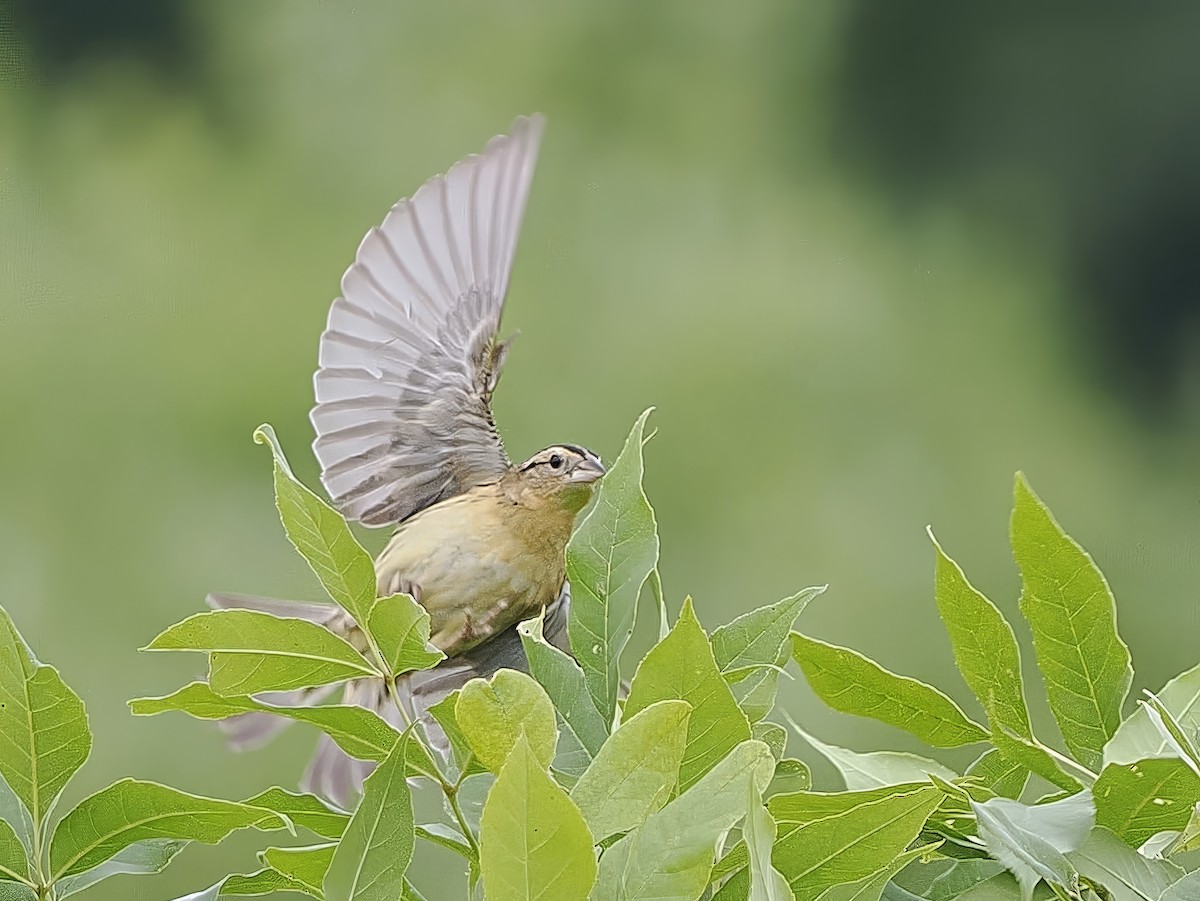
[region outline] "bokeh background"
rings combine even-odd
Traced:
[[[461,3],[0,0],[0,597],[33,645],[86,699],[96,740],[91,762],[67,793],[72,799],[126,774],[232,798],[296,780],[315,737],[298,729],[260,753],[231,757],[214,728],[180,716],[133,720],[126,699],[170,690],[199,672],[203,661],[137,654],[163,626],[198,610],[208,589],[315,598],[316,583],[287,545],[272,509],[268,454],[249,440],[256,424],[272,421],[303,478],[316,483],[307,418],[318,334],[360,237],[400,197],[533,109],[550,117],[512,285],[506,327],[522,331],[498,396],[498,419],[514,455],[568,439],[613,456],[637,412],[654,403],[659,433],[648,449],[648,489],[659,516],[665,585],[673,608],[690,592],[709,628],[810,583],[832,585],[802,618],[811,634],[861,648],[895,669],[936,681],[972,710],[933,608],[928,523],[980,587],[1016,619],[1018,580],[1005,543],[1013,473],[1022,468],[1065,525],[1094,554],[1112,582],[1141,685],[1154,686],[1200,659],[1196,588],[1200,581],[1200,253],[1200,8],[1192,4],[880,4],[863,2]],[[159,879],[116,878],[91,897],[163,899],[205,886],[228,868],[250,869],[263,836],[245,836],[218,849],[191,848]],[[921,750],[897,731],[825,711],[799,680],[783,686],[784,704],[827,742]],[[434,898],[456,865],[425,850],[413,873]]]

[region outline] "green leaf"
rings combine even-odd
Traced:
[[[84,872],[108,860],[132,844],[150,839],[177,839],[215,844],[232,832],[242,828],[279,829],[289,827],[288,822],[273,812],[243,804],[192,795],[151,782],[123,779],[86,798],[58,822],[50,842],[50,865],[54,880]]]
[[[752,726],[763,720],[774,708],[780,674],[777,670],[764,668],[753,672],[749,675],[730,685],[732,695]],[[787,662],[785,657],[781,664]]]
[[[772,755],[777,761],[781,760],[786,749],[787,735],[786,729],[775,722],[759,722],[751,726],[752,738],[762,741],[771,749]]]
[[[577,762],[570,768],[572,776],[579,776],[599,751],[608,735],[608,726],[597,710],[589,693],[583,672],[575,660],[558,648],[545,641],[542,629],[542,616],[517,626],[532,675],[548,694],[558,715],[558,721],[580,751]],[[556,769],[562,764],[562,749],[555,763]]]
[[[244,802],[250,806],[262,808],[281,814],[294,824],[305,828],[323,838],[336,839],[342,836],[350,819],[349,814],[333,808],[314,795],[289,792],[281,788],[274,787]]]
[[[750,737],[749,723],[735,701],[716,664],[709,641],[696,618],[690,598],[685,603],[677,622],[669,634],[650,650],[637,669],[623,711],[628,718],[659,700],[684,700],[693,707],[688,723],[687,743],[680,769],[680,790],[684,791],[694,784],[733,748]]]
[[[31,849],[34,830],[32,819],[22,800],[12,790],[2,776],[0,776],[0,819],[6,822],[15,830],[16,834],[26,849]]]
[[[947,869],[939,874],[922,894],[929,901],[952,901],[979,884],[987,881],[1002,873],[1010,879],[1002,864],[992,859],[957,860]]]
[[[1096,823],[1114,832],[1128,845],[1138,847],[1158,832],[1184,830],[1189,820],[1193,809],[1200,800],[1200,778],[1179,758],[1145,760],[1130,764],[1111,764],[1104,768],[1092,789],[1096,806]]]
[[[966,775],[976,777],[986,787],[999,796],[1014,798],[1019,798],[1026,785],[1030,771],[1025,767],[1006,758],[997,750],[993,748],[987,751],[968,767]]]
[[[935,581],[936,602],[949,636],[956,663],[965,680],[987,712],[993,734],[1002,728],[1020,737],[1032,740],[1033,736],[1023,691],[1019,649],[1012,628],[992,602],[970,584],[960,567],[942,549],[930,531],[936,554]]]
[[[571,797],[582,813],[592,834],[598,842],[620,832],[626,832],[642,824],[648,815],[662,808],[672,796],[678,781],[691,706],[682,701],[662,701],[648,706],[624,722],[604,744],[590,766],[571,790]]]
[[[0,607],[0,774],[31,816],[36,829],[70,779],[86,760],[90,752],[92,739],[82,701],[62,680],[56,669],[38,662],[25,644],[6,611]]]
[[[469,845],[461,832],[443,823],[430,823],[414,827],[416,837],[454,852],[478,865],[478,858],[474,849]]]
[[[531,750],[542,765],[548,767],[554,755],[558,737],[554,708],[549,696],[532,677],[514,670],[501,669],[490,680],[472,679],[462,689],[455,708],[455,717],[461,730],[479,759],[491,772],[498,773],[521,735],[525,734]]]
[[[540,899],[559,901],[583,901],[597,878],[593,838],[579,810],[563,790],[548,777],[544,763],[521,734],[488,794],[482,817],[481,873],[488,901],[522,901]]]
[[[13,882],[0,882],[0,901],[39,901],[36,896],[32,888],[24,884]]]
[[[776,665],[782,653],[795,620],[811,600],[825,591],[828,586],[811,587],[778,602],[743,614],[730,623],[715,630],[711,639],[713,654],[722,675],[730,682],[738,681],[755,670]]]
[[[312,725],[329,735],[349,756],[365,760],[380,761],[387,757],[400,734],[377,714],[356,705],[330,705],[311,707],[286,707],[269,705],[245,696],[228,696],[215,694],[206,683],[195,682],[166,697],[136,699],[128,703],[134,715],[152,715],[169,711],[180,711],[201,719],[221,719],[247,712],[268,712]],[[409,767],[419,773],[433,773],[433,764],[417,743],[409,743]]]
[[[477,758],[459,724],[456,715],[456,709],[461,690],[455,689],[444,698],[428,708],[429,713],[442,729],[449,743],[453,760],[460,775],[465,776],[490,772]]]
[[[923,781],[932,773],[948,781],[958,778],[958,774],[938,762],[909,753],[885,751],[861,753],[822,742],[792,723],[793,729],[816,750],[829,760],[841,774],[847,790],[854,791]]]
[[[939,846],[935,843],[918,847],[904,852],[872,873],[852,882],[836,884],[825,890],[819,897],[819,901],[878,901],[889,881],[910,863],[936,850]]]
[[[917,680],[890,672],[868,658],[852,650],[792,633],[792,653],[815,693],[828,705],[839,711],[872,718],[906,730],[928,744],[938,747],[955,747],[988,739],[988,731],[968,718],[954,701],[936,689]]]
[[[324,844],[315,846],[296,848],[268,848],[260,854],[261,859],[271,870],[284,878],[288,883],[317,898],[325,898],[324,883],[336,854],[337,844]],[[389,897],[394,899],[398,893],[394,893]],[[361,894],[357,897],[368,897]]]
[[[833,886],[866,878],[892,862],[918,837],[926,821],[942,799],[942,792],[933,786],[908,784],[858,792],[847,792],[830,795],[807,792],[774,796],[767,804],[779,827],[773,858],[776,866],[789,882],[797,900],[811,901]]]
[[[748,852],[750,878],[749,901],[792,901],[792,891],[787,881],[773,866],[771,856],[777,832],[776,823],[763,803],[761,794],[755,785],[751,784],[748,812],[743,832]]]
[[[254,432],[254,442],[270,446],[274,460],[274,479],[277,509],[289,540],[306,560],[331,598],[348,611],[360,626],[367,628],[369,614],[376,600],[376,581],[372,559],[354,537],[343,517],[295,478],[270,425],[264,424]]]
[[[1145,708],[1140,706],[1122,722],[1104,749],[1104,763],[1131,763],[1151,758],[1172,756],[1172,752],[1160,732],[1151,721]],[[1169,681],[1155,696],[1186,731],[1195,732],[1200,729],[1200,664]]]
[[[1181,759],[1196,773],[1200,776],[1200,751],[1194,739],[1171,713],[1153,693],[1146,691],[1148,698],[1138,702],[1145,709],[1153,725],[1157,729],[1170,750]]]
[[[394,677],[411,671],[428,669],[445,658],[445,654],[429,643],[430,616],[410,595],[398,594],[377,600],[369,613],[368,628],[375,641],[388,673]]]
[[[411,740],[406,733],[388,756],[364,782],[362,798],[338,844],[323,880],[323,889],[326,896],[337,901],[395,901],[404,889],[404,875],[412,858],[415,841],[412,800],[406,777],[405,745]],[[268,860],[268,864],[278,869],[274,861]]]
[[[82,891],[109,877],[117,875],[145,875],[160,873],[189,842],[182,839],[150,839],[132,844],[101,864],[78,875],[58,880],[55,884],[55,898],[62,899]]]
[[[374,669],[351,644],[318,624],[299,619],[283,618],[252,610],[224,609],[196,614],[169,628],[155,638],[144,650],[188,650],[210,652],[210,685],[217,694],[251,694],[316,686],[365,677],[379,677]]]
[[[572,609],[568,627],[571,647],[583,670],[588,687],[603,722],[611,722],[615,713],[620,679],[619,658],[633,630],[638,596],[658,560],[659,542],[654,514],[642,487],[644,430],[651,408],[642,413],[634,425],[623,448],[601,482],[594,506],[570,539],[566,553],[567,573],[572,589]]]
[[[1200,870],[1195,870],[1174,883],[1170,888],[1161,895],[1158,901],[1193,901],[1200,896]]]
[[[982,803],[970,802],[978,823],[979,835],[991,855],[1004,864],[1020,883],[1024,899],[1028,899],[1039,878],[1073,892],[1078,892],[1078,874],[1065,855],[1081,846],[1094,825],[1095,815],[1094,805],[1090,792],[1084,791],[1054,803],[1030,806],[1005,798],[995,798]]]
[[[1157,901],[1167,889],[1184,875],[1183,869],[1168,861],[1147,859],[1129,847],[1114,834],[1103,828],[1095,828],[1079,848],[1067,856],[1080,874],[1103,885],[1110,892],[1112,901]]]
[[[1023,475],[1017,473],[1011,527],[1012,551],[1022,574],[1023,584],[1020,606],[1032,630],[1035,651],[1051,707],[1069,751],[1085,766],[1099,768],[1104,747],[1117,729],[1133,675],[1129,650],[1117,633],[1115,601],[1107,582],[1089,554],[1065,533],[1039,498],[1035,495]]]
[[[305,893],[307,888],[270,869],[264,869],[255,873],[246,875],[236,874],[228,876],[206,889],[174,900],[177,901],[215,901],[219,898],[235,896],[255,896],[288,891]],[[318,889],[312,897],[323,898]]]
[[[0,819],[0,880],[11,880],[24,881],[29,879],[29,863],[26,849],[12,826],[6,821]]]
[[[998,726],[992,736],[992,742],[1005,758],[1039,775],[1057,787],[1072,793],[1082,787],[1080,781],[1065,772],[1058,760],[1048,748],[1035,739],[1029,739],[1011,732],[1002,726]]]
[[[809,790],[812,786],[811,770],[802,760],[791,758],[785,758],[778,761],[768,791],[769,795]]]
[[[709,881],[717,839],[746,815],[752,785],[760,791],[765,790],[774,765],[768,748],[762,742],[746,741],[739,745],[690,788],[659,811],[649,816],[644,824],[615,843],[601,857],[599,876],[592,897],[595,901],[674,901],[698,898]]]

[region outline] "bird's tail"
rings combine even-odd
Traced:
[[[397,680],[396,695],[410,719],[419,719],[431,744],[445,755],[450,751],[443,731],[426,711],[473,678],[488,678],[503,667],[528,672],[528,662],[515,626],[459,656],[446,659],[432,669],[410,673]],[[321,735],[314,755],[299,786],[346,809],[376,764],[351,758],[325,734]],[[286,601],[235,594],[209,594],[206,600],[209,606],[218,609],[241,608],[308,620],[330,629],[355,644],[361,643],[361,634],[347,613],[336,605]],[[274,714],[254,712],[237,715],[219,722],[234,750],[260,748],[290,724],[291,720]],[[341,702],[370,709],[399,730],[404,724],[383,680],[361,679],[346,684]],[[542,632],[547,641],[570,654],[567,632],[570,597],[569,585],[565,585],[559,599],[546,610]],[[331,699],[339,689],[336,685],[257,695],[263,702],[286,707],[315,706]]]

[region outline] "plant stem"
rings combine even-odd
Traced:
[[[469,826],[463,813],[457,797],[462,778],[455,783],[449,782],[437,771],[433,773],[421,773],[439,785],[463,835],[477,860],[480,852],[478,842]],[[401,702],[395,687],[395,677],[388,675],[386,685],[387,690],[407,729],[413,725],[413,721]],[[411,733],[433,761],[437,752],[428,744],[419,729],[412,729]]]

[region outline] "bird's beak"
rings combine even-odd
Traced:
[[[590,454],[574,468],[569,477],[570,482],[591,483],[601,478],[606,472],[605,467],[597,456]]]

